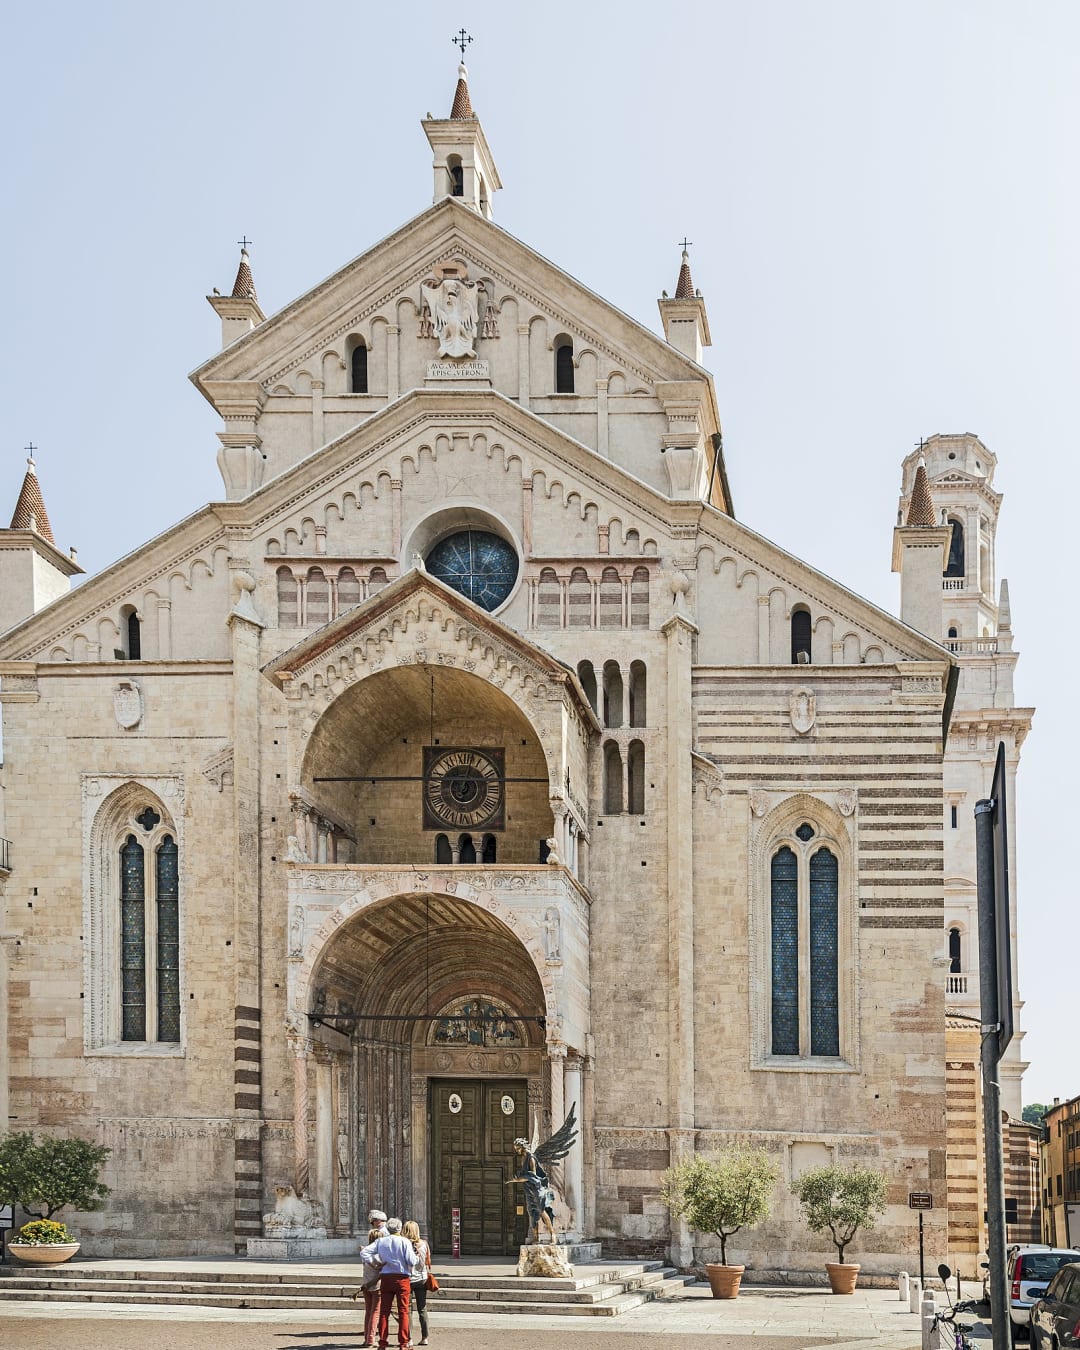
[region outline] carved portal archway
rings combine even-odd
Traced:
[[[290,972],[290,1036],[296,1064],[296,1183],[318,1198],[338,1235],[360,1231],[370,1205],[430,1222],[434,1217],[430,1104],[438,1081],[515,1081],[528,1092],[517,1092],[517,1119],[507,1120],[508,1135],[530,1132],[535,1117],[543,1130],[563,1108],[565,1009],[573,1009],[574,1039],[584,1049],[586,1031],[579,1027],[581,995],[567,998],[567,963],[575,986],[587,970],[587,908],[561,867],[536,868],[517,878],[513,903],[452,876],[439,878],[440,890],[396,891],[400,879],[361,875],[369,869],[292,868],[290,901],[308,925],[306,933],[295,932]],[[439,1033],[465,1006],[479,1002],[501,1014],[482,1035],[476,1022],[464,1025],[465,1035]],[[318,883],[344,876],[370,882],[334,905]],[[549,935],[556,926],[568,962]],[[441,1189],[458,1184],[457,1175],[440,1179]]]

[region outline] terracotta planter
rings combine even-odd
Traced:
[[[42,1245],[34,1245],[10,1241],[7,1250],[18,1259],[28,1264],[50,1265],[63,1263],[73,1257],[80,1248],[80,1242]]]
[[[717,1263],[705,1263],[705,1270],[713,1298],[724,1299],[731,1299],[738,1296],[742,1276],[745,1269],[745,1265],[725,1265]]]
[[[854,1293],[859,1272],[861,1268],[858,1263],[838,1263],[826,1262],[826,1268],[833,1294],[850,1295]]]

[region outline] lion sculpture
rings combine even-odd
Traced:
[[[276,1185],[275,1190],[275,1209],[262,1216],[264,1235],[268,1237],[284,1237],[293,1236],[316,1237],[325,1236],[325,1226],[320,1207],[305,1194],[298,1196],[292,1185]]]

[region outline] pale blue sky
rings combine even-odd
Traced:
[[[462,23],[477,39],[468,52],[472,93],[506,186],[494,203],[498,222],[649,327],[659,327],[655,298],[676,281],[679,239],[691,238],[694,280],[706,296],[714,345],[705,358],[716,377],[737,516],[884,607],[898,607],[890,554],[901,458],[922,435],[973,430],[1000,457],[996,486],[1005,492],[997,570],[1011,581],[1020,701],[1039,706],[1020,785],[1021,978],[1029,1059],[1025,1101],[1080,1093],[1075,1026],[1080,889],[1062,844],[1075,834],[1076,718],[1076,549],[1059,501],[1076,488],[1080,203],[1080,5],[979,0],[746,0],[659,8],[637,3],[460,4],[190,0],[184,4],[36,2],[7,8],[0,76],[8,195],[0,221],[6,321],[0,336],[0,515],[13,507],[31,437],[56,538],[95,571],[222,491],[215,463],[217,420],[185,375],[216,349],[220,325],[203,296],[232,285],[239,237],[248,233],[260,302],[271,313],[430,203],[430,166],[419,118],[449,111],[457,57],[449,37]]]

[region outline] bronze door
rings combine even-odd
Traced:
[[[432,1249],[443,1254],[452,1251],[452,1209],[460,1208],[462,1256],[515,1255],[528,1230],[521,1187],[507,1185],[513,1174],[513,1138],[528,1135],[526,1082],[519,1080],[432,1080],[430,1092],[433,1147],[431,1178]]]

